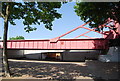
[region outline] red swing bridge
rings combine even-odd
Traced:
[[[116,29],[117,30],[110,29],[110,31],[106,31],[102,32],[95,31],[95,27],[94,29],[92,29],[85,27],[84,26],[90,22],[86,23],[82,25],[81,25],[74,29],[58,37],[51,39],[47,39],[43,40],[45,39],[37,40],[8,40],[7,43],[7,49],[26,49],[24,50],[29,49],[35,49],[44,50],[42,49],[49,50],[57,50],[57,49],[61,50],[65,49],[63,50],[70,49],[68,50],[79,49],[96,49],[94,50],[101,49],[108,49],[109,47],[109,39],[115,39],[119,37],[120,35],[120,24],[118,23],[113,23],[116,25],[114,25]],[[75,37],[76,38],[70,39],[62,39],[60,38],[78,29],[80,28],[83,28],[88,30],[88,31],[80,35]],[[103,35],[103,38],[94,38],[84,35],[90,32],[93,31],[95,32]],[[82,36],[87,37],[87,39],[76,39],[79,37]],[[3,43],[4,42],[0,41],[0,48],[3,48]],[[110,28],[113,26],[103,25],[99,26],[102,27],[110,27]],[[110,20],[109,23],[111,22]]]

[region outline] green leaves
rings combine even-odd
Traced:
[[[28,24],[28,26],[24,27],[24,30],[29,33],[31,31],[33,31],[37,29],[38,28],[32,27],[31,28]]]
[[[8,39],[10,40],[22,40],[26,39],[22,36],[15,36],[17,37],[12,37]]]
[[[91,21],[95,24],[90,23],[89,25],[92,27],[98,27],[100,25],[101,25],[106,22],[107,19],[110,18],[115,20],[119,22],[120,24],[120,15],[117,14],[120,14],[120,2],[116,2],[118,3],[114,2],[115,3],[110,2],[98,2],[100,3],[94,2],[82,2],[80,3],[76,3],[76,4],[75,8],[74,6],[76,14],[79,16],[80,16],[81,20],[85,21],[86,22]],[[99,28],[97,29],[100,30]],[[113,13],[114,11],[114,15]]]
[[[56,9],[61,7],[61,3],[59,2],[26,2],[22,3],[18,2],[11,2],[10,7],[11,7],[10,9],[11,13],[10,11],[9,21],[12,25],[16,25],[14,21],[16,19],[23,19],[23,23],[25,27],[24,30],[27,32],[33,31],[37,29],[37,28],[30,26],[33,25],[40,25],[41,22],[46,26],[44,27],[50,30],[52,30],[52,26],[53,26],[52,22],[56,19],[57,19],[61,18],[61,14],[58,13]],[[2,3],[3,7],[2,11],[5,16],[6,5],[10,4],[8,3],[4,3],[6,2]]]

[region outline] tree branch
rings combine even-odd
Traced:
[[[1,11],[0,14],[0,15],[4,20],[5,18],[4,13],[3,15]]]

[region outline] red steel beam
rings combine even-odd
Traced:
[[[59,39],[64,36],[80,28],[82,28],[92,31],[96,32],[100,34],[104,34],[105,35],[104,33],[96,31],[93,29],[88,28],[86,27],[82,27],[89,23],[91,22],[86,22],[88,23],[84,23],[83,25],[77,26],[79,27],[72,29],[74,30],[69,31],[66,33],[61,35],[61,36],[51,39],[50,38],[50,42],[57,42],[58,40]],[[87,33],[89,33],[88,31]],[[84,35],[83,33],[82,35]],[[85,32],[85,34],[86,34],[86,33]],[[80,34],[80,36],[81,36],[81,35]]]
[[[91,22],[86,22],[88,23],[85,23],[81,25],[76,28],[72,29],[74,30],[69,31],[66,33],[58,37],[60,38],[76,30],[84,26],[89,23]]]
[[[94,39],[93,38],[85,35],[81,35],[90,39]]]
[[[81,36],[82,36],[92,31],[88,31],[80,35],[75,37],[75,39],[80,37]]]
[[[75,39],[88,33],[92,31],[91,30],[89,31],[88,31],[80,35],[75,37]],[[94,29],[96,29],[95,27]]]
[[[100,34],[104,34],[104,33],[96,31],[93,29],[88,28],[86,27],[82,27],[82,28],[92,31],[96,32]]]
[[[108,40],[102,39],[59,39],[58,42],[54,43],[51,43],[50,40],[19,40],[13,41],[15,40],[9,41],[7,41],[7,48],[10,49],[42,49],[40,50],[47,49],[107,49],[108,47],[109,46],[105,44],[108,44]],[[3,48],[2,41],[0,41],[0,48]]]
[[[91,22],[86,22],[88,23],[85,23],[81,25],[76,28],[72,29],[72,30],[67,32],[67,33],[61,35],[61,36],[51,39],[50,38],[50,42],[57,42],[58,40],[59,39],[64,36],[80,28],[84,26],[89,23]]]

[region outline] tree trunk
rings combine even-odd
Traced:
[[[8,24],[9,12],[10,12],[9,9],[10,6],[8,4],[6,8],[6,13],[4,21],[4,29],[3,42],[3,63],[5,75],[6,77],[10,77],[10,73],[8,61],[7,56],[7,36],[8,28]]]

